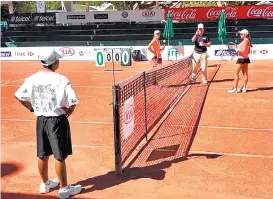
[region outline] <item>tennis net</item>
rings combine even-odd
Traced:
[[[140,73],[132,77],[113,86],[113,92],[114,100],[113,107],[115,142],[115,164],[117,173],[121,173],[124,165],[126,161],[134,150],[160,120],[164,115],[173,105],[189,83],[192,70],[192,56],[189,56],[182,59],[175,61],[163,66],[153,68]]]

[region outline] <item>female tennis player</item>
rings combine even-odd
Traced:
[[[251,49],[252,45],[249,32],[245,29],[243,29],[243,30],[239,32],[242,42],[239,44],[238,49],[237,56],[238,54],[238,59],[236,63],[235,76],[233,86],[234,87],[230,90],[228,90],[228,93],[245,92],[243,93],[247,92],[246,85],[247,87],[248,79],[248,65],[250,62],[249,56],[250,52],[250,47]],[[237,89],[239,81],[239,74],[241,69],[244,77],[243,87],[239,90]]]
[[[149,45],[148,46],[148,50],[154,55],[152,59],[152,67],[156,67],[158,64],[161,65],[162,65],[162,60],[161,51],[163,51],[165,47],[165,43],[161,49],[160,40],[159,41],[161,34],[159,30],[155,30],[154,33],[153,38]]]

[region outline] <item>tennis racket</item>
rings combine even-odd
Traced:
[[[237,44],[233,42],[229,42],[227,45],[229,52],[231,56],[235,56],[237,53],[236,48],[237,50]]]

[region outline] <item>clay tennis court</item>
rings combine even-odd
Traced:
[[[212,82],[208,85],[195,84],[191,86],[170,114],[154,133],[150,135],[148,142],[144,141],[134,152],[130,164],[122,176],[117,176],[114,171],[114,142],[111,87],[113,83],[112,72],[105,72],[106,68],[111,69],[110,63],[104,68],[96,68],[94,62],[62,62],[58,72],[68,77],[71,81],[79,98],[80,102],[70,119],[72,132],[73,154],[67,160],[68,178],[70,183],[80,183],[84,189],[82,193],[72,198],[107,199],[132,199],[147,198],[151,199],[182,198],[197,199],[201,198],[218,199],[271,199],[273,195],[272,183],[273,178],[273,69],[273,60],[253,60],[249,70],[248,93],[227,94],[226,90],[232,88],[234,61],[209,61],[208,77]],[[1,69],[1,86],[2,92],[1,109],[2,137],[1,135],[2,155],[1,165],[2,169],[2,198],[57,198],[58,188],[44,196],[38,193],[40,180],[37,168],[35,124],[35,117],[17,102],[14,97],[14,93],[25,78],[41,68],[40,62],[2,62]],[[132,67],[123,67],[121,72],[116,72],[116,83],[150,67],[150,62],[134,62]],[[55,178],[54,162],[51,157],[49,169],[49,178]],[[189,149],[189,156],[185,155]]]

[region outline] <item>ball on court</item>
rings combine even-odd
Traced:
[[[166,43],[166,40],[163,40],[163,43]]]

